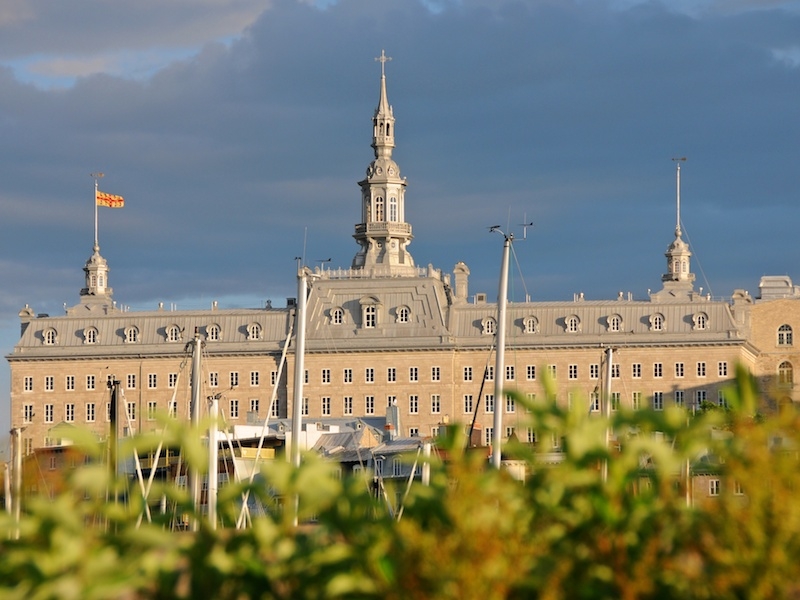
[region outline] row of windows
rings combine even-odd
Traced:
[[[578,333],[582,331],[582,323],[579,315],[569,315],[562,320],[562,328],[567,333]],[[605,318],[606,332],[622,332],[626,331],[624,321],[621,315],[614,314]],[[524,334],[534,334],[539,332],[539,319],[532,315],[522,319],[520,323]],[[666,331],[666,320],[662,314],[658,313],[649,316],[649,330],[657,332]],[[699,331],[706,330],[709,324],[708,315],[702,311],[692,315],[693,330]],[[486,317],[481,322],[482,333],[488,335],[495,335],[497,323],[495,317]]]
[[[184,329],[175,324],[164,327],[163,334],[163,339],[168,342],[179,342],[184,340]],[[263,328],[261,324],[254,322],[246,326],[246,340],[256,341],[263,339]],[[140,329],[135,326],[128,326],[122,331],[124,343],[140,343]],[[206,341],[222,341],[222,329],[217,323],[205,327]],[[83,330],[83,344],[97,344],[100,338],[98,328],[90,327]],[[44,345],[57,345],[59,337],[57,330],[51,327],[42,332],[42,341]]]
[[[362,305],[362,323],[364,328],[375,328],[378,323],[378,302],[374,299],[370,298],[368,303]],[[394,311],[394,323],[406,324],[411,322],[411,311],[409,307],[405,306],[399,306]],[[344,325],[346,322],[346,313],[344,309],[340,307],[336,307],[330,310],[330,323],[333,325]]]

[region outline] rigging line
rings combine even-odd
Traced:
[[[517,254],[515,250],[514,244],[511,244],[511,250],[514,260],[516,266],[519,274],[521,284],[522,284],[525,294],[526,302],[529,295],[528,289],[527,288],[519,259]],[[513,283],[513,277],[512,279],[512,285]]]
[[[682,230],[685,235],[690,248],[694,251],[695,259],[704,281],[707,287],[709,293],[713,298],[713,293],[711,288],[710,283],[707,278],[698,255],[691,241],[688,231],[681,222]]]
[[[411,489],[420,455],[423,446],[418,446],[414,462],[410,471],[409,477],[406,485],[405,492],[402,498],[397,515],[397,521],[401,520],[404,510],[405,504]]]
[[[472,436],[477,418],[478,412],[482,398],[484,387],[488,377],[489,364],[496,344],[496,336],[495,336],[489,350],[481,383],[478,395],[477,402],[474,401],[473,416],[466,442],[468,448],[471,443]]]
[[[273,387],[269,408],[259,437],[259,441],[251,472],[248,478],[248,483],[252,485],[263,446],[264,439],[268,430],[269,420],[275,402],[277,397],[277,391],[278,387],[286,361],[286,357],[293,332],[294,322],[289,323],[289,330],[284,344],[278,369]],[[247,504],[249,497],[249,488],[243,495],[243,508],[237,521],[237,528],[241,528],[244,520],[244,508]]]

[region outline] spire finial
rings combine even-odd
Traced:
[[[681,162],[684,162],[688,159],[685,157],[681,157],[677,158],[672,158],[672,162],[676,162],[676,226],[675,233],[676,237],[681,237],[681,229],[680,225],[681,221],[680,216],[680,174]]]
[[[392,60],[392,58],[385,55],[385,51],[382,49],[380,56],[375,58],[375,61],[381,62],[381,76],[385,78],[385,63]]]

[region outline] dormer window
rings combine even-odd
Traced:
[[[258,323],[252,323],[247,326],[248,340],[253,341],[260,340],[262,336],[262,326]]]
[[[181,337],[181,330],[177,325],[173,324],[166,328],[166,340],[169,342],[176,342],[180,341]]]
[[[91,327],[84,330],[84,344],[96,344],[97,342],[98,331],[95,327]]]
[[[623,325],[622,316],[615,314],[607,318],[607,330],[610,332],[621,332],[623,329]]]
[[[207,327],[207,341],[221,341],[221,327],[217,324],[212,324]]]
[[[376,297],[372,296],[362,297],[360,301],[362,314],[362,327],[366,329],[372,329],[377,327],[379,313],[378,309],[380,302]]]
[[[568,333],[578,333],[580,330],[580,321],[579,317],[575,315],[571,315],[565,319],[565,331]]]
[[[337,307],[332,309],[330,315],[330,320],[331,324],[336,325],[342,325],[344,322],[344,311],[341,307]]]
[[[57,331],[53,328],[49,328],[43,332],[43,341],[44,345],[57,345]]]
[[[533,316],[527,316],[523,321],[523,330],[525,334],[532,334],[537,333],[538,329],[538,320]]]
[[[664,331],[664,316],[659,313],[650,316],[650,331]]]
[[[492,317],[486,317],[481,321],[482,329],[482,334],[487,335],[494,335],[496,332],[496,320]]]
[[[410,310],[407,306],[402,306],[397,309],[397,316],[396,323],[410,323]]]
[[[137,343],[139,339],[139,331],[137,327],[133,326],[130,326],[125,329],[124,335],[125,333],[125,343]]]
[[[702,312],[700,312],[693,315],[693,329],[699,331],[707,329],[708,323],[708,315]]]

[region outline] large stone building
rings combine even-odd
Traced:
[[[738,289],[729,301],[719,301],[695,290],[689,246],[682,239],[679,218],[668,252],[662,288],[641,301],[625,295],[606,301],[589,301],[580,296],[561,302],[509,303],[504,373],[493,373],[498,308],[482,294],[469,295],[469,267],[458,262],[452,274],[416,266],[409,250],[413,228],[405,221],[406,181],[393,157],[395,122],[382,71],[378,105],[373,118],[373,159],[360,186],[361,219],[353,234],[358,246],[351,268],[339,270],[316,269],[309,278],[303,411],[304,419],[383,415],[388,404],[399,407],[401,435],[433,435],[441,424],[475,420],[484,443],[493,439],[493,410],[504,411],[502,435],[536,441],[524,414],[510,399],[495,400],[493,378],[529,396],[544,394],[542,381],[545,371],[556,381],[559,403],[584,403],[586,410],[599,412],[606,347],[615,348],[611,384],[613,406],[662,408],[673,403],[690,408],[705,401],[720,402],[739,362],[766,379],[779,400],[798,400],[793,384],[793,368],[800,360],[792,335],[800,326],[800,294],[787,277],[764,278],[757,300]],[[37,314],[27,305],[20,313],[22,336],[11,354],[11,426],[22,429],[24,451],[59,443],[55,427],[64,422],[89,427],[102,437],[109,428],[109,377],[120,379],[127,409],[122,421],[129,431],[156,427],[155,413],[162,411],[188,419],[190,390],[187,342],[198,334],[204,343],[203,397],[220,393],[222,413],[228,425],[263,422],[266,417],[287,419],[294,407],[295,307],[224,310],[214,303],[208,310],[127,312],[112,300],[108,265],[96,244],[84,268],[85,280],[79,303],[57,316]]]

